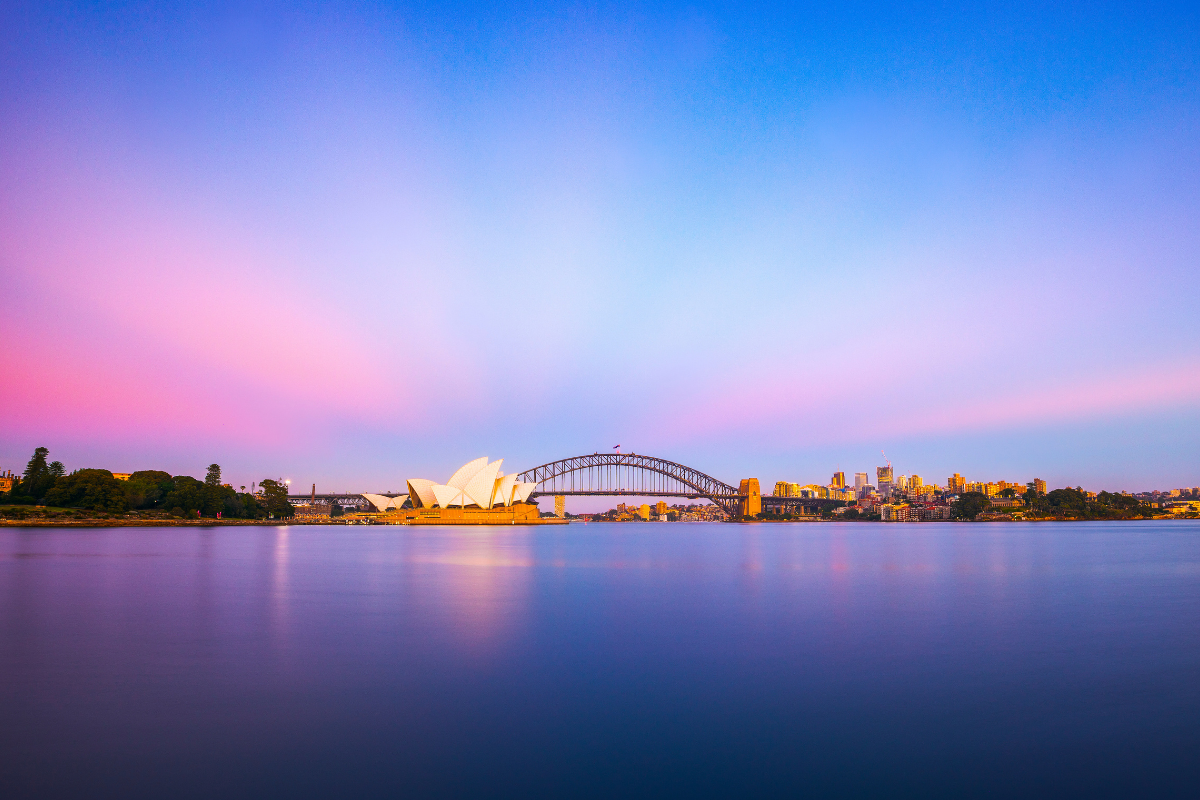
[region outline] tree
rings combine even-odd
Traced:
[[[19,485],[14,486],[10,494],[13,500],[28,502],[40,501],[55,483],[56,476],[52,474],[46,460],[49,450],[44,447],[37,447],[27,466]]]
[[[288,488],[284,483],[270,479],[265,479],[259,482],[259,488],[263,495],[267,512],[274,516],[288,518],[294,516],[294,508],[288,499]]]
[[[990,507],[991,503],[987,496],[980,492],[966,492],[959,495],[958,499],[952,505],[952,513],[955,518],[973,520],[981,513]]]
[[[132,473],[126,484],[126,493],[129,500],[129,507],[135,509],[146,509],[157,508],[164,497],[174,489],[174,482],[172,476],[166,472],[154,470],[143,470]]]
[[[61,461],[54,461],[49,464],[48,469],[49,473],[57,479],[63,477],[65,474],[65,467]]]
[[[1017,492],[1015,488],[1007,487],[999,492],[1001,497],[1010,498],[1016,496]]]
[[[110,471],[99,469],[80,469],[56,482],[44,497],[47,505],[77,507],[118,513],[127,510],[128,502],[124,482],[114,478]]]
[[[208,465],[205,481],[204,481],[206,485],[215,487],[221,485],[221,469],[219,465],[215,463]]]

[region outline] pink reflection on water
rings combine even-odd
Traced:
[[[434,615],[441,618],[448,634],[466,649],[479,653],[493,650],[513,634],[526,613],[534,559],[531,552],[530,533],[523,529],[481,528],[422,532],[413,536],[413,549],[406,557],[422,600]]]

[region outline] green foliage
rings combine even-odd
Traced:
[[[206,516],[210,516],[205,512],[212,503],[206,485],[202,482],[190,476],[175,476],[172,480],[171,488],[162,500],[162,506],[173,509],[178,508],[185,512],[200,512]],[[211,516],[215,516],[217,511],[222,510],[218,507],[212,509]]]
[[[36,503],[41,501],[53,486],[57,477],[52,473],[46,461],[46,457],[50,451],[44,447],[37,447],[26,468],[22,480],[13,487],[9,494],[9,501],[16,503]]]
[[[1153,516],[1154,510],[1143,504],[1136,498],[1116,493],[1102,491],[1095,498],[1091,498],[1079,487],[1073,488],[1068,487],[1054,490],[1042,495],[1034,494],[1032,498],[1026,495],[1030,508],[1026,516],[1039,517],[1063,517],[1079,519],[1124,519]]]
[[[130,481],[164,482],[172,480],[172,476],[167,472],[155,470],[145,470],[135,472],[131,474]]]
[[[288,500],[288,490],[286,485],[278,481],[270,479],[263,479],[259,484],[267,512],[274,517],[285,518],[293,517],[295,513],[294,508]]]
[[[134,472],[126,483],[126,490],[130,508],[137,509],[155,509],[163,507],[161,501],[173,488],[173,478],[166,472],[150,470]]]
[[[198,517],[260,518],[266,515],[265,509],[253,495],[235,492],[232,488],[200,481],[190,476],[172,476],[165,471],[145,470],[133,473],[128,481],[118,481],[106,470],[84,469],[57,480],[46,494],[46,503],[103,512],[118,513],[130,510],[148,510],[167,511],[177,516],[192,518]],[[13,502],[23,502],[19,497]]]
[[[1014,497],[1018,494],[1015,488],[1008,487],[1000,491],[1000,496],[1006,498],[1010,498]]]
[[[128,500],[125,490],[124,482],[114,478],[110,471],[99,469],[80,469],[57,481],[45,496],[46,504],[55,506],[85,508],[95,511],[105,511],[113,513],[120,513],[128,510]]]
[[[219,465],[215,463],[208,466],[204,483],[209,486],[217,487],[221,485],[221,469]]]
[[[991,506],[990,500],[982,492],[966,492],[959,495],[958,499],[951,505],[953,518],[972,520]]]
[[[61,461],[53,461],[48,466],[49,473],[57,479],[63,477],[65,474],[65,467]]]

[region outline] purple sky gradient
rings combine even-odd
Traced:
[[[1195,13],[989,8],[952,14],[862,5],[834,13],[774,9],[480,6],[215,9],[48,9],[31,5],[4,10],[0,126],[0,468],[20,469],[39,444],[69,466],[198,474],[216,460],[236,485],[276,475],[338,491],[400,489],[406,476],[439,478],[484,453],[514,470],[614,445],[683,462],[725,480],[825,482],[833,470],[874,472],[884,448],[899,472],[942,483],[947,474],[1128,490],[1200,484],[1199,159]]]

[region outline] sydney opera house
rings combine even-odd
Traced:
[[[408,496],[363,495],[381,512],[396,512],[395,521],[410,524],[535,524],[564,521],[557,518],[542,520],[537,505],[528,501],[538,484],[519,482],[515,474],[505,475],[499,471],[503,459],[490,462],[484,457],[469,462],[457,470],[446,483],[440,484],[430,480],[414,478],[407,481]]]
[[[536,487],[535,483],[522,483],[517,481],[517,475],[504,475],[499,471],[502,459],[489,463],[485,456],[466,464],[457,470],[444,485],[425,479],[409,479],[407,483],[413,508],[468,508],[491,509],[496,506],[510,507],[515,503],[525,503]]]

